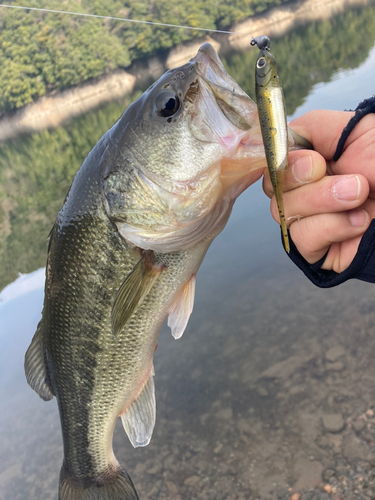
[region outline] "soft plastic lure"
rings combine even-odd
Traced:
[[[287,118],[284,97],[275,59],[270,50],[270,39],[266,36],[258,36],[251,41],[252,46],[257,45],[260,50],[257,58],[255,70],[255,89],[260,123],[268,168],[278,207],[279,214],[285,249],[289,254],[290,248],[283,203],[283,181],[288,162],[288,135]]]

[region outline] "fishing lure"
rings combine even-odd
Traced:
[[[257,45],[259,49],[259,53],[256,61],[255,74],[255,88],[260,124],[264,145],[266,158],[269,172],[278,207],[285,250],[289,253],[290,248],[283,203],[283,182],[288,163],[288,133],[285,102],[280,80],[277,69],[276,61],[270,50],[270,39],[266,36],[262,35],[252,39],[251,44],[253,46]]]

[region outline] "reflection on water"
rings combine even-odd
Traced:
[[[174,341],[167,330],[163,330],[155,359],[157,403],[157,422],[153,438],[148,448],[133,450],[121,427],[116,428],[114,440],[115,454],[128,470],[139,491],[140,499],[181,500],[287,500],[300,491],[300,500],[375,499],[374,458],[375,443],[374,372],[375,339],[373,335],[375,287],[366,283],[351,282],[332,290],[321,290],[314,288],[289,261],[281,249],[279,233],[268,212],[268,202],[257,185],[252,187],[239,199],[226,229],[214,242],[197,277],[196,302],[192,318],[181,340]],[[43,297],[43,269],[20,279],[0,294],[0,398],[3,403],[0,418],[2,445],[0,449],[0,500],[55,500],[62,454],[58,414],[55,401],[45,403],[27,386],[23,372],[23,357],[39,319]],[[0,201],[5,200],[1,230],[2,286],[10,283],[19,271],[33,271],[44,264],[47,233],[74,173],[89,149],[118,116],[121,106],[114,104],[66,128],[43,133],[5,146],[2,150]],[[326,92],[332,96],[328,107],[335,107],[350,84],[357,99],[342,106],[351,107],[370,94],[359,75],[365,74],[373,83],[375,75],[372,35],[361,36],[369,46],[365,49],[357,43],[359,54],[351,56],[344,52],[340,57],[341,65],[331,62],[335,70],[346,69],[333,76],[328,67],[321,67],[322,81],[315,75],[312,57],[300,67],[312,72],[307,92],[293,101],[299,106],[324,107],[318,97]],[[332,26],[343,28],[334,35],[340,41],[361,21],[366,29],[375,21],[374,10],[366,8],[331,21],[313,25],[279,40],[277,46],[309,48],[309,33],[332,36]],[[323,62],[329,59],[323,44],[319,47]],[[234,65],[239,55],[235,54],[232,59]],[[349,64],[358,69],[347,70]]]
[[[362,9],[350,9],[346,13],[321,22],[313,23],[295,30],[279,39],[271,39],[271,51],[275,55],[285,95],[288,115],[295,113],[296,108],[302,105],[315,85],[321,83],[325,84],[335,78],[336,73],[343,70],[357,68],[367,59],[370,51],[374,44],[375,20],[375,10],[373,5]],[[254,66],[257,55],[256,51],[250,51],[235,54],[225,59],[225,64],[229,73],[233,75],[240,85],[254,99]],[[367,97],[368,84],[358,81],[358,85],[354,90],[357,95],[358,102],[362,96]],[[374,68],[373,63],[369,69],[370,73],[366,75],[365,82],[373,81]],[[328,103],[328,109],[331,109],[332,103]],[[343,108],[347,108],[349,104],[345,103]]]
[[[354,110],[362,99],[366,98],[374,93],[375,47],[373,47],[364,63],[354,69],[343,69],[334,74],[329,83],[319,83],[314,86],[302,105],[298,107],[290,117],[292,119],[316,108],[340,110],[349,109]]]

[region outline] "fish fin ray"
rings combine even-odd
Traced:
[[[148,445],[151,439],[156,419],[156,410],[155,391],[153,375],[153,370],[152,369],[149,377],[142,391],[137,398],[125,412],[121,414],[121,418],[124,429],[127,434],[130,441],[134,447],[144,446]]]
[[[126,277],[118,290],[113,304],[111,316],[112,332],[115,337],[124,327],[132,315],[140,305],[148,294],[159,275],[163,266],[154,265],[152,259],[152,252],[147,252],[139,261],[132,270]]]
[[[25,373],[28,384],[32,387],[43,400],[48,401],[52,399],[54,395],[47,381],[49,379],[48,370],[46,366],[43,348],[43,324],[41,319],[38,325],[36,332],[26,353],[24,365]]]
[[[182,288],[178,296],[172,305],[171,309],[169,310],[168,321],[168,326],[170,327],[172,335],[175,339],[179,339],[181,337],[185,330],[194,306],[196,276],[194,275],[188,280]]]
[[[113,469],[103,474],[103,476],[93,480],[91,485],[83,484],[68,475],[63,465],[60,475],[58,500],[139,500],[136,490],[127,472],[119,464],[114,471]]]

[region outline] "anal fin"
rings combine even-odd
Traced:
[[[26,353],[24,366],[26,378],[28,383],[38,394],[43,400],[47,401],[52,399],[54,395],[50,387],[47,382],[47,371],[43,349],[43,324],[41,319],[38,325],[36,332]]]
[[[168,319],[168,325],[174,338],[177,339],[181,337],[186,327],[193,309],[195,294],[195,286],[196,278],[194,274],[190,280],[186,282],[172,306],[169,312]]]
[[[113,335],[116,336],[124,327],[132,315],[143,301],[149,292],[162,271],[163,266],[154,264],[153,253],[147,251],[131,271],[126,277],[118,290],[113,304],[111,318]]]
[[[156,416],[156,409],[155,392],[153,374],[153,368],[146,383],[146,384],[137,398],[131,405],[121,416],[123,426],[133,447],[145,446],[149,444],[155,424]]]

